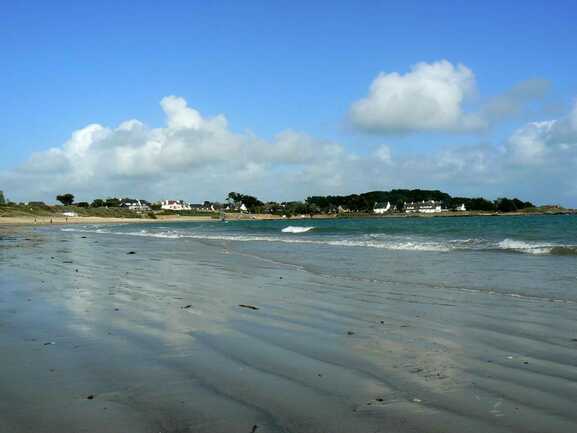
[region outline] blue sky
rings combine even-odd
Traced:
[[[514,132],[533,122],[570,118],[577,94],[575,17],[577,5],[574,1],[476,2],[453,1],[357,2],[247,2],[137,1],[113,2],[15,1],[3,6],[0,16],[0,87],[4,102],[0,115],[0,187],[16,199],[50,198],[65,185],[74,187],[79,195],[117,194],[182,195],[187,199],[217,199],[225,190],[243,187],[266,198],[302,198],[310,193],[345,193],[375,187],[382,189],[398,186],[442,187],[451,193],[496,195],[518,194],[539,202],[549,198],[544,190],[523,184],[524,177],[534,179],[536,172],[557,190],[552,198],[577,207],[577,182],[567,182],[576,152],[552,155],[553,150],[577,144],[577,134],[538,135],[547,144],[538,167],[522,158],[512,162],[514,145],[506,146]],[[221,113],[227,116],[229,139],[245,143],[253,137],[268,149],[280,146],[275,136],[286,129],[301,134],[295,153],[307,139],[316,156],[306,162],[295,157],[243,160],[236,168],[213,156],[207,159],[188,158],[188,166],[167,160],[166,165],[136,173],[122,169],[83,177],[73,173],[86,165],[67,154],[57,170],[31,168],[30,158],[52,148],[61,149],[74,132],[94,123],[113,130],[125,120],[136,119],[151,128],[165,127],[167,116],[158,103],[169,95],[179,96],[208,119]],[[483,127],[437,126],[430,128],[410,124],[390,129],[391,122],[379,123],[380,106],[372,105],[376,126],[351,118],[351,106],[368,95],[370,86],[380,73],[406,75],[419,63],[434,65],[444,60],[456,68],[462,63],[474,77],[474,88],[458,106],[463,113],[482,113],[491,101],[527,80],[539,80],[539,95],[525,98],[514,112],[492,117]],[[430,165],[438,164],[439,153],[489,145],[492,153],[486,159],[499,158],[500,148],[508,149],[510,159],[497,161],[501,169],[516,173],[485,185],[458,172],[449,179],[440,172],[417,167],[416,161],[431,159]],[[384,144],[390,150],[395,168],[374,165],[371,156]],[[321,163],[328,159],[343,178],[329,182]],[[210,170],[214,183],[207,184],[195,178],[201,170]],[[359,178],[355,158],[363,158],[362,167],[375,175]],[[335,149],[315,152],[329,142],[340,148],[340,162],[335,160]],[[23,187],[24,179],[42,183],[42,188]],[[179,188],[184,180],[199,187]],[[251,176],[229,176],[246,170]],[[550,180],[558,173],[561,183]]]

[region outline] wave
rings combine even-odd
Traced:
[[[134,232],[122,232],[103,229],[91,229],[68,228],[60,230],[70,232],[87,232],[91,233],[136,236],[166,239],[190,239],[220,241],[254,242],[254,241],[286,243],[291,244],[305,244],[335,246],[375,248],[381,249],[396,250],[431,251],[446,252],[452,250],[451,246],[436,242],[396,241],[352,240],[329,240],[293,238],[284,238],[272,236],[241,235],[209,234],[182,233],[173,231],[153,232],[142,230]],[[314,227],[310,227],[304,232],[308,231]]]
[[[577,255],[577,245],[566,245],[541,243],[524,241],[509,239],[505,239],[496,245],[499,249],[528,254],[539,255]]]
[[[126,231],[118,231],[95,227],[93,228],[63,228],[62,231],[146,237],[165,239],[190,239],[214,241],[257,242],[270,242],[292,244],[306,244],[324,246],[358,247],[382,249],[386,250],[436,252],[467,251],[510,252],[537,255],[577,255],[577,245],[569,245],[533,242],[508,239],[496,242],[480,239],[457,239],[436,241],[430,240],[403,238],[388,238],[381,236],[368,235],[364,238],[350,239],[321,238],[283,237],[275,235],[269,236],[261,235],[224,234],[197,233],[167,230],[163,231],[153,231],[143,230],[130,232]],[[296,234],[307,232],[315,228],[311,227],[290,226],[282,229],[282,232]]]
[[[314,229],[314,227],[312,226],[304,227],[306,226],[288,226],[280,230],[284,233],[295,233],[293,234],[305,233]]]

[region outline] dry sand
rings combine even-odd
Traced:
[[[0,217],[0,225],[46,225],[85,224],[117,224],[122,223],[126,224],[131,223],[180,222],[199,222],[218,221],[218,219],[208,216],[189,216],[167,215],[159,215],[157,219],[141,218],[78,217],[65,217],[61,216],[49,217],[30,217],[26,216],[18,217]],[[252,220],[281,219],[277,216],[261,214],[226,214],[226,219],[231,220]]]

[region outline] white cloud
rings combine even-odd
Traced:
[[[206,117],[187,105],[183,98],[169,96],[162,99],[161,106],[166,116],[166,126],[162,128],[150,128],[137,120],[127,120],[114,129],[93,123],[74,132],[62,147],[33,154],[27,163],[18,169],[2,176],[12,191],[25,189],[24,185],[42,185],[27,192],[35,198],[51,196],[64,190],[95,195],[109,195],[139,193],[159,198],[175,193],[189,197],[205,197],[218,193],[217,199],[227,189],[239,188],[239,184],[262,189],[258,182],[268,182],[271,188],[281,189],[278,183],[270,182],[273,173],[291,167],[301,168],[305,164],[323,163],[332,160],[342,152],[342,146],[331,142],[316,139],[306,134],[291,130],[282,131],[271,140],[264,140],[251,133],[235,133],[230,130],[225,116]]]
[[[557,121],[543,121],[541,122],[533,122],[515,131],[508,141],[508,147],[517,161],[524,163],[540,163],[546,152],[546,143],[547,137]]]
[[[389,164],[392,162],[392,158],[391,149],[388,145],[383,144],[378,147],[374,153],[374,156],[379,160],[385,163]]]
[[[413,66],[410,72],[403,74],[396,72],[387,73],[381,72],[371,84],[368,96],[353,103],[349,112],[350,120],[355,127],[362,131],[382,133],[447,132],[481,132],[497,122],[517,117],[526,116],[537,107],[535,103],[543,102],[550,88],[550,83],[542,79],[532,79],[521,82],[499,95],[488,98],[484,103],[475,103],[472,97],[477,95],[475,76],[471,70],[462,64],[455,65],[445,60],[432,63],[419,63]],[[469,110],[465,108],[468,102]]]
[[[62,146],[33,154],[25,164],[16,169],[0,173],[0,185],[10,198],[17,200],[53,200],[57,193],[72,192],[82,201],[104,196],[137,196],[153,200],[171,197],[193,200],[222,200],[229,191],[234,190],[257,195],[261,198],[278,200],[301,199],[314,194],[337,194],[398,187],[438,188],[454,194],[483,195],[489,198],[505,195],[516,195],[523,199],[541,202],[559,201],[566,204],[577,206],[577,106],[563,119],[529,123],[515,131],[501,148],[489,144],[448,147],[412,155],[397,151],[392,144],[382,144],[367,154],[354,154],[338,143],[319,139],[294,130],[284,130],[268,141],[251,133],[237,133],[230,130],[223,115],[208,117],[189,107],[182,98],[169,97],[163,99],[162,106],[166,116],[166,126],[159,128],[151,128],[136,120],[127,120],[115,128],[93,124],[74,132]]]
[[[507,148],[515,162],[526,164],[539,165],[549,164],[553,166],[554,161],[560,159],[577,161],[577,102],[568,116],[559,120],[553,120],[530,123],[515,131],[507,143]]]
[[[396,72],[390,73],[380,73],[372,83],[367,97],[353,103],[350,112],[350,117],[354,125],[363,130],[383,132],[448,131],[468,131],[482,128],[486,125],[479,115],[464,112],[463,105],[466,99],[475,93],[475,77],[472,71],[462,64],[455,65],[445,60],[433,63],[418,63],[407,73],[403,75]]]

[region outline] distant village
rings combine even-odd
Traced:
[[[248,213],[249,209],[243,201],[228,203],[211,202],[207,201],[201,204],[189,203],[183,200],[164,200],[157,203],[151,203],[145,200],[120,200],[119,207],[127,209],[136,212],[150,212],[154,210],[161,210],[179,212],[185,212],[189,211],[194,212],[235,212]],[[409,213],[436,213],[452,211],[466,211],[466,205],[462,203],[453,209],[443,207],[442,202],[433,200],[424,201],[418,202],[404,202],[402,212]],[[269,202],[261,205],[259,210],[263,213],[275,213],[291,207],[292,203],[283,203]],[[371,213],[378,215],[389,213],[398,211],[392,207],[390,202],[384,203],[375,203]],[[339,214],[352,212],[351,210],[340,205],[328,208],[326,213],[335,213]]]
[[[437,190],[403,189],[397,189],[388,191],[375,191],[344,196],[312,196],[303,201],[277,202],[272,201],[264,202],[253,196],[230,191],[222,202],[214,201],[205,201],[201,203],[193,203],[180,199],[166,199],[154,202],[143,199],[125,198],[98,198],[90,202],[76,202],[74,194],[68,193],[56,196],[56,200],[66,207],[65,216],[74,216],[79,213],[94,212],[101,209],[117,209],[152,217],[164,214],[199,215],[214,215],[230,213],[270,214],[280,216],[302,216],[319,214],[336,215],[352,215],[423,214],[457,213],[471,211],[494,212],[513,212],[526,209],[536,209],[532,203],[513,198],[502,198],[492,201],[483,198],[453,197],[446,193]],[[43,202],[30,202],[18,204],[33,208],[51,207]],[[0,205],[11,203],[0,192]],[[560,209],[557,204],[549,207]]]
[[[166,200],[152,204],[144,200],[133,200],[129,201],[121,201],[120,206],[136,212],[146,212],[153,211],[153,209],[180,212],[184,211],[211,212],[222,212],[220,211],[248,213],[249,209],[243,201],[222,204],[222,203],[206,201],[202,204],[189,203],[183,200]],[[403,207],[401,211],[405,213],[422,213],[426,214],[446,212],[452,211],[463,212],[467,210],[466,205],[462,203],[451,209],[444,207],[442,201],[428,200],[424,200],[419,202],[404,202]],[[260,210],[264,213],[276,213],[291,206],[291,203],[282,203],[271,202],[267,203],[263,203]],[[388,202],[375,202],[372,213],[377,215],[381,215],[399,211]],[[340,205],[328,208],[326,213],[335,213],[339,214],[352,212],[351,210]]]

